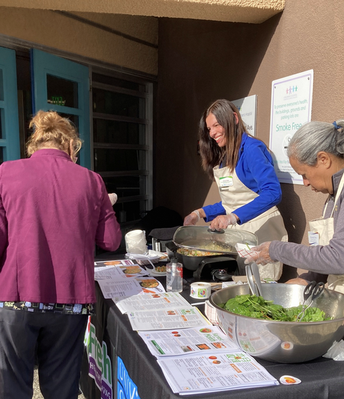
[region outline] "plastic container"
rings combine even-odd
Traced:
[[[126,252],[130,254],[147,254],[148,251],[146,238],[145,231],[143,230],[133,230],[128,232],[125,236]]]
[[[178,262],[176,258],[172,258],[170,263],[167,263],[166,268],[166,291],[169,292],[182,292],[183,290],[183,266],[182,264]]]

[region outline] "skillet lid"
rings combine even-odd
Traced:
[[[173,241],[178,247],[204,251],[228,254],[237,254],[235,246],[238,243],[243,243],[252,246],[258,245],[258,240],[256,235],[248,231],[229,228],[222,230],[210,230],[209,226],[181,226],[174,232]]]

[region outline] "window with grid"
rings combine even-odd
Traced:
[[[94,170],[102,176],[109,193],[113,192],[118,195],[118,202],[113,206],[118,219],[122,226],[129,225],[142,218],[152,207],[152,83],[146,82],[136,79],[125,78],[103,73],[93,72],[92,77],[93,138]]]

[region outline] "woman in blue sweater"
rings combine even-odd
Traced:
[[[272,240],[287,241],[287,235],[282,218],[276,206],[280,201],[282,195],[280,185],[274,169],[271,154],[264,143],[245,132],[245,126],[237,108],[227,100],[221,99],[214,102],[204,113],[201,119],[199,131],[200,137],[200,151],[202,159],[202,166],[211,179],[215,179],[219,189],[221,201],[215,204],[205,206],[194,211],[185,217],[183,225],[194,225],[202,218],[207,222],[211,222],[210,227],[217,230],[226,228],[241,229],[255,233],[259,243]],[[280,279],[282,272],[282,263],[274,262],[260,270],[262,278]],[[243,262],[239,262],[239,272],[243,274]]]

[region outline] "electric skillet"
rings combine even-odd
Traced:
[[[170,256],[175,256],[183,265],[185,269],[193,271],[193,276],[195,280],[200,280],[206,269],[211,275],[211,279],[218,281],[225,281],[231,279],[231,275],[236,274],[237,264],[236,260],[238,255],[235,246],[238,243],[248,244],[250,246],[256,246],[258,242],[256,235],[248,231],[229,228],[225,230],[212,230],[207,226],[181,226],[175,232],[173,236],[173,242],[165,244]]]

